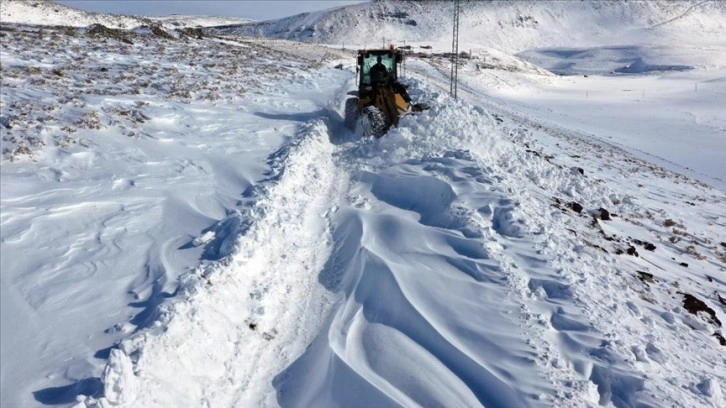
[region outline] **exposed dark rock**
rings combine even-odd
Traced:
[[[202,39],[204,37],[203,32],[200,28],[184,28],[177,31],[184,36],[198,39]]]
[[[566,204],[566,207],[578,213],[581,213],[583,209],[583,206],[580,204],[576,202],[571,202]]]
[[[129,39],[130,33],[124,30],[116,29],[109,28],[101,24],[93,24],[88,31],[88,35],[95,36],[101,36],[114,39],[128,44],[133,44],[133,42]]]
[[[656,248],[657,247],[653,244],[645,241],[637,240],[639,239],[634,239],[633,242],[638,245],[643,246],[646,250],[650,251],[654,251]]]
[[[710,316],[709,321],[715,324],[719,327],[722,325],[720,321],[717,317],[715,311],[709,307],[702,301],[698,299],[692,295],[686,293],[682,293],[684,297],[683,305],[686,310],[692,314],[696,315],[700,312],[704,312]]]
[[[639,255],[635,247],[631,246],[626,251],[628,255],[632,255],[633,256],[639,257]]]
[[[605,221],[607,220],[611,220],[611,217],[609,211],[603,208],[601,208],[599,209],[600,213],[600,219]]]
[[[602,251],[605,253],[609,253],[609,251],[599,245],[593,243],[583,239],[582,242],[590,247],[601,250]],[[576,234],[574,231],[570,230],[571,231],[576,235]]]
[[[713,336],[717,338],[721,346],[726,346],[726,339],[722,334],[718,332],[714,332]]]
[[[678,265],[685,267],[688,267],[689,266],[688,263],[682,262]]]
[[[650,273],[642,271],[636,271],[638,275],[638,278],[643,282],[647,284],[655,283],[654,275]]]
[[[174,37],[160,27],[155,25],[151,25],[153,26],[150,26],[150,31],[155,35],[162,38],[169,39],[174,39]]]

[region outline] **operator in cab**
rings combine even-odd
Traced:
[[[388,78],[388,70],[382,62],[382,57],[378,55],[377,59],[377,63],[372,66],[370,72],[372,85],[373,84],[385,83]]]

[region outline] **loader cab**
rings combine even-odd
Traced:
[[[397,81],[397,66],[402,60],[402,54],[399,50],[393,49],[385,49],[383,50],[360,50],[358,54],[358,59],[357,64],[359,71],[359,88],[362,94],[372,91],[372,86],[371,69],[377,62],[378,57],[381,57],[381,62],[386,68],[388,72],[388,79],[392,82]]]

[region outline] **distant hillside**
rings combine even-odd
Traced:
[[[158,17],[148,17],[152,20],[160,23],[164,25],[177,28],[182,27],[202,27],[226,25],[239,24],[245,24],[253,20],[236,17],[206,16],[168,15],[170,16]]]
[[[38,25],[84,27],[94,24],[101,24],[109,28],[128,29],[157,24],[169,29],[178,28],[216,26],[234,24],[243,24],[251,20],[234,17],[196,16],[173,15],[162,17],[144,17],[87,12],[56,3],[50,0],[1,0],[0,5],[0,22],[7,23]]]
[[[664,0],[642,1],[607,0],[587,1],[538,1],[478,1],[462,2],[460,38],[462,42],[494,47],[510,52],[518,52],[532,47],[610,44],[617,43],[619,38],[632,38],[634,33],[647,41],[658,43],[673,41],[700,43],[718,39],[726,32],[726,1],[676,1]],[[451,1],[381,0],[318,12],[301,14],[283,19],[232,26],[215,27],[212,31],[219,34],[253,35],[319,43],[368,45],[389,42],[420,42],[451,41],[453,5]]]
[[[5,23],[30,24],[37,25],[49,25],[81,27],[88,26],[92,24],[100,24],[112,28],[129,29],[143,25],[149,25],[151,20],[138,17],[87,12],[62,5],[49,0],[1,0],[0,5],[0,22]]]

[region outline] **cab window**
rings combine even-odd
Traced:
[[[371,85],[371,80],[370,71],[371,67],[377,63],[377,57],[381,56],[382,59],[381,62],[386,68],[390,74],[395,73],[395,59],[393,54],[378,55],[370,54],[366,55],[368,56],[364,56],[362,67],[361,82],[366,85]]]

